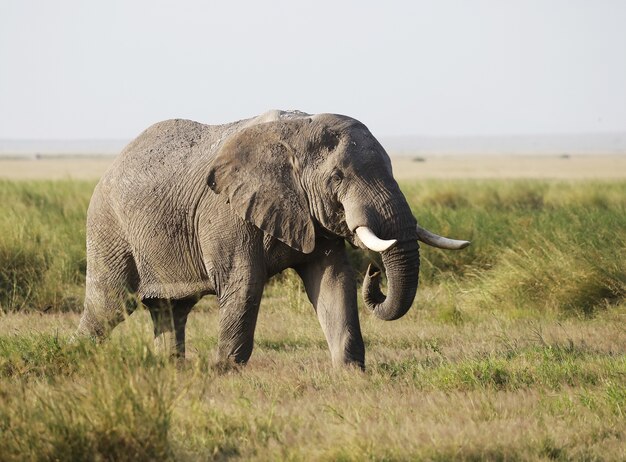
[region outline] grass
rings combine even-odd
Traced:
[[[153,352],[150,316],[141,309],[115,330],[111,340],[101,345],[67,342],[77,324],[84,284],[84,217],[93,182],[0,182],[0,363],[0,461],[27,460],[622,460],[626,459],[626,267],[626,183],[457,180],[401,185],[422,225],[440,233],[473,240],[473,245],[463,252],[446,252],[423,247],[421,281],[414,308],[400,321],[385,323],[362,311],[361,320],[367,351],[367,372],[332,370],[323,334],[293,272],[287,272],[268,286],[262,306],[252,360],[243,370],[222,370],[213,364],[217,340],[217,307],[209,297],[191,314],[188,329],[188,360],[179,364],[168,362]],[[352,252],[353,264],[362,272],[369,256]]]
[[[514,181],[432,181],[404,187],[405,193],[423,225],[441,232],[472,239],[474,244],[465,252],[448,252],[428,250],[423,254],[421,277],[423,282],[458,286],[465,294],[460,301],[461,306],[472,309],[535,313],[542,312],[578,315],[589,315],[609,304],[623,300],[626,290],[626,202],[626,183]]]
[[[0,311],[45,310],[67,311],[80,309],[82,301],[86,265],[85,254],[85,219],[87,206],[94,184],[90,182],[56,181],[25,182],[0,181],[0,289]]]
[[[416,310],[396,326],[363,315],[363,330],[368,342],[368,368],[365,373],[332,370],[322,334],[312,313],[307,315],[287,309],[284,298],[269,298],[260,316],[255,354],[245,370],[222,371],[212,366],[218,313],[210,307],[191,314],[189,329],[189,359],[182,365],[171,364],[152,352],[149,315],[143,310],[132,315],[104,345],[69,345],[66,341],[78,315],[6,314],[0,333],[0,460],[92,460],[96,459],[133,460],[173,459],[178,460],[365,460],[444,460],[452,458],[463,460],[621,460],[625,455],[626,367],[623,308],[611,307],[593,319],[576,318],[560,321],[516,320],[492,317],[458,326],[440,322],[430,310]]]
[[[623,300],[626,290],[626,182],[569,182],[472,180],[468,181],[430,181],[402,185],[406,195],[422,225],[441,233],[473,240],[473,246],[461,252],[447,252],[424,247],[422,254],[421,285],[464,294],[457,304],[465,310],[498,310],[580,314],[591,315],[594,311]],[[84,233],[85,212],[94,183],[65,181],[18,182],[0,181],[0,263],[0,311],[80,311],[85,272]],[[351,250],[354,266],[363,274],[369,259],[378,257]]]

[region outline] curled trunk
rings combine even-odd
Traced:
[[[380,289],[381,270],[372,265],[369,266],[363,282],[363,295],[366,306],[379,318],[385,320],[394,320],[403,316],[410,308],[415,296],[418,284],[419,266],[419,246],[415,241],[401,242],[381,254],[387,275],[388,285],[387,295],[384,295]]]

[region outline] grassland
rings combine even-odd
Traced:
[[[617,154],[595,154],[590,155],[555,156],[543,155],[433,155],[426,158],[417,156],[391,156],[396,178],[405,181],[412,181],[416,179],[500,179],[504,178],[527,179],[601,179],[626,180],[626,156]],[[0,179],[38,180],[60,179],[93,180],[99,178],[112,162],[115,157],[103,155],[99,156],[44,156],[40,158],[0,158]]]
[[[134,313],[104,345],[68,344],[68,338],[77,324],[84,282],[84,215],[94,181],[0,181],[0,460],[251,460],[626,460],[626,181],[477,180],[408,181],[401,185],[421,224],[444,234],[473,240],[473,245],[463,252],[446,252],[423,247],[420,288],[413,309],[400,321],[385,323],[361,312],[368,362],[366,373],[332,370],[322,332],[295,276],[288,272],[268,285],[261,309],[255,349],[250,364],[242,370],[223,370],[213,365],[217,328],[217,306],[209,297],[189,317],[188,358],[183,364],[172,364],[152,352],[150,317],[143,309]],[[362,273],[370,255],[350,254],[357,270]]]

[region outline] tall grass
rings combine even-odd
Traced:
[[[474,244],[462,252],[448,252],[423,248],[421,279],[426,285],[451,284],[465,293],[458,301],[462,309],[499,310],[513,310],[517,312],[545,312],[571,314],[590,314],[608,304],[621,302],[626,294],[626,214],[626,183],[585,182],[499,181],[433,181],[405,186],[404,190],[421,224],[445,234],[471,239]]]
[[[94,185],[88,182],[64,181],[13,182],[0,179],[0,311],[42,310],[76,310],[81,306],[85,269],[85,219],[88,202]]]
[[[439,292],[438,304],[449,305],[457,311],[513,310],[518,313],[548,312],[566,314],[591,314],[609,304],[618,303],[626,294],[626,200],[626,182],[575,182],[458,180],[454,181],[431,180],[401,185],[420,224],[442,234],[473,240],[472,246],[460,252],[441,251],[422,246],[421,285]],[[26,310],[80,311],[85,269],[85,213],[94,184],[89,182],[61,181],[20,182],[0,181],[0,310],[5,312]],[[369,260],[378,256],[350,250],[350,255],[359,275],[363,274]],[[299,290],[299,283],[287,281],[287,288]]]
[[[171,455],[168,437],[175,390],[171,383],[175,377],[166,361],[154,355],[151,349],[137,343],[137,337],[128,336],[123,343],[104,345],[97,353],[93,345],[68,345],[65,340],[41,334],[27,337],[1,338],[0,343],[1,362],[0,375],[4,378],[2,404],[0,408],[0,460],[163,460]]]

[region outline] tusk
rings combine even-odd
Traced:
[[[369,249],[378,252],[382,252],[391,248],[397,243],[397,239],[387,240],[383,240],[376,236],[376,235],[369,227],[361,226],[356,229],[356,233],[364,245]]]
[[[438,248],[450,250],[459,250],[464,248],[470,245],[470,241],[458,240],[446,238],[433,233],[417,225],[417,229],[418,239],[419,240],[431,246]]]

